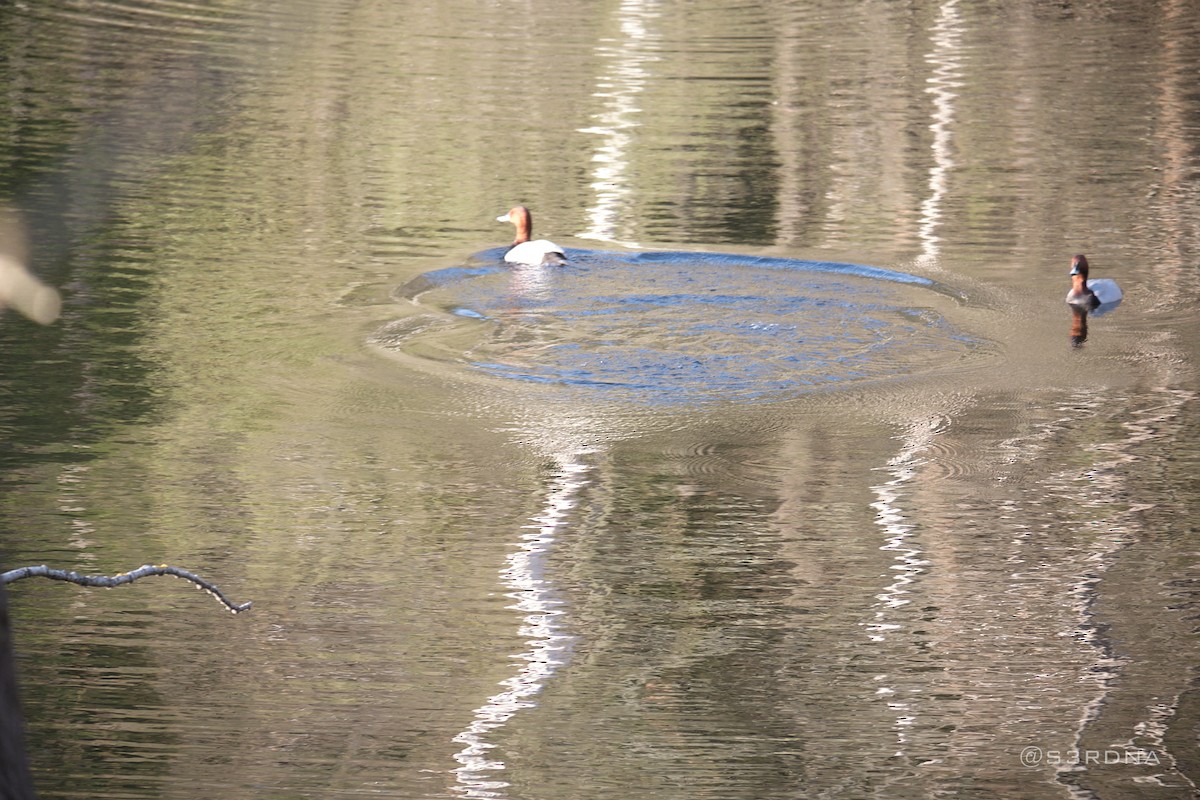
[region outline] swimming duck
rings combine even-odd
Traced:
[[[511,263],[537,266],[542,265],[561,265],[567,263],[564,249],[545,239],[530,241],[532,229],[532,219],[529,210],[523,206],[515,206],[506,214],[497,217],[497,222],[511,222],[516,228],[516,237],[513,244],[505,253],[504,260]]]
[[[1079,254],[1072,259],[1072,268],[1069,274],[1072,278],[1072,287],[1066,298],[1066,303],[1092,308],[1103,305],[1114,304],[1120,301],[1123,295],[1117,283],[1110,279],[1088,279],[1089,264],[1085,255]]]

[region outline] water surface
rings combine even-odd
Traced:
[[[235,618],[176,580],[102,591],[26,581],[9,587],[35,777],[42,798],[307,797],[865,797],[1184,798],[1196,793],[1197,411],[1197,300],[1200,16],[1192,2],[848,4],[610,2],[454,3],[440,4],[49,2],[1,10],[0,189],[26,221],[31,269],[64,293],[63,319],[45,329],[7,313],[0,322],[0,561],[109,573],[165,561],[200,572],[255,609]],[[560,271],[513,270],[498,261],[510,231],[494,217],[519,201],[574,258]],[[1079,320],[1062,303],[1074,252],[1126,289],[1113,313]]]

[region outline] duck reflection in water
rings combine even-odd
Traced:
[[[1087,320],[1089,313],[1089,309],[1081,305],[1071,304],[1072,318],[1072,322],[1070,336],[1070,340],[1072,348],[1079,348],[1085,343],[1088,335],[1088,327]]]

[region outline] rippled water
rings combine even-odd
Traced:
[[[475,369],[498,377],[584,389],[579,402],[600,400],[679,405],[778,400],[803,392],[858,381],[900,377],[943,365],[961,363],[983,343],[948,323],[935,307],[953,292],[924,277],[862,265],[696,252],[644,252],[626,256],[615,252],[571,250],[567,267],[507,267],[496,250],[476,257],[477,266],[454,267],[424,274],[401,289],[401,296],[469,321],[459,324],[432,316],[405,317],[379,331],[375,340],[389,350],[467,363]],[[464,336],[479,338],[464,348]]]
[[[0,9],[2,198],[23,217],[30,269],[63,292],[63,318],[43,328],[6,311],[0,325],[0,561],[108,573],[165,561],[200,572],[255,610],[233,618],[176,580],[103,591],[26,581],[8,587],[34,774],[41,797],[1101,797],[1193,797],[1200,779],[1197,721],[1197,302],[1200,16],[1193,3],[667,3],[210,3],[54,1]],[[493,220],[516,202],[533,207],[539,235],[567,246],[563,269],[510,268],[499,260],[512,229]],[[1062,303],[1072,254],[1124,287],[1125,302],[1105,315],[1074,314]]]

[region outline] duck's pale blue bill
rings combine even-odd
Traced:
[[[509,222],[510,218],[508,213],[498,216],[495,221],[502,222]]]

